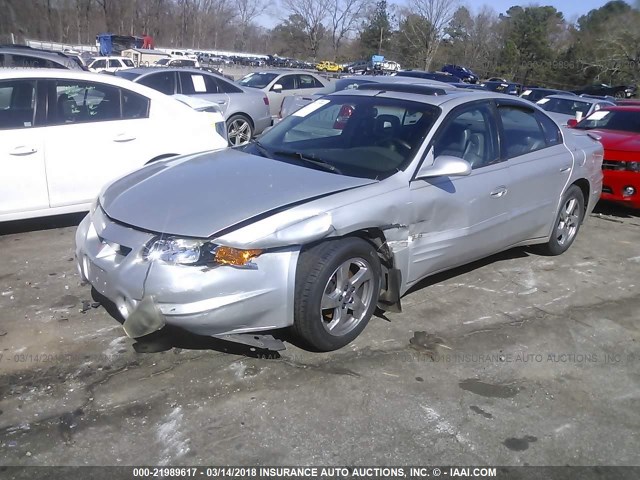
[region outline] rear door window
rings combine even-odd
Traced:
[[[208,75],[189,72],[179,72],[178,74],[180,79],[181,89],[181,93],[185,95],[202,94],[215,94],[219,93],[218,84],[212,77]]]
[[[112,86],[99,83],[70,80],[55,80],[54,85],[55,97],[49,109],[49,123],[56,125],[117,120],[121,119],[120,89]]]
[[[506,158],[512,158],[539,150],[548,146],[546,135],[536,117],[535,111],[516,106],[506,105],[501,105],[498,109],[500,118],[502,122],[504,137],[502,142],[503,154]]]
[[[167,72],[159,72],[148,75],[140,79],[138,83],[144,85],[168,95],[172,95],[176,93],[176,86],[175,73],[171,71]]]

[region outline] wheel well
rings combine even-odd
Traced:
[[[232,118],[236,116],[240,116],[245,118],[249,123],[253,131],[255,128],[254,123],[250,115],[247,114],[242,112],[237,112],[233,114],[226,120],[228,121]]]
[[[589,203],[590,187],[588,180],[587,180],[583,178],[576,180],[576,181],[572,184],[577,186],[581,189],[583,196],[585,213],[586,211]]]
[[[388,246],[386,238],[383,232],[380,228],[374,227],[373,228],[363,229],[347,235],[360,238],[371,244],[374,248],[380,260],[382,268],[381,275],[381,290],[378,302],[378,308],[386,311],[401,312],[402,310],[400,295],[402,280],[402,276],[400,270],[395,267],[394,258]]]
[[[161,160],[179,155],[177,154],[162,154],[148,161],[145,165],[147,165],[155,162]]]

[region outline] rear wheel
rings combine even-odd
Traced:
[[[253,135],[253,129],[250,120],[243,115],[234,115],[227,120],[228,139],[230,146],[240,146],[249,143]]]
[[[339,349],[354,340],[365,328],[376,307],[380,290],[380,261],[373,247],[367,242],[359,238],[347,238],[322,243],[302,252],[299,259],[296,275],[293,331],[312,348],[322,351],[329,351]]]
[[[584,196],[580,188],[573,184],[565,193],[562,199],[560,210],[557,215],[552,234],[548,243],[540,246],[542,253],[549,255],[559,255],[565,252],[571,245],[576,237],[583,219],[584,213]]]

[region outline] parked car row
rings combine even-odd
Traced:
[[[345,346],[362,332],[375,309],[400,309],[401,295],[425,277],[519,245],[536,245],[547,254],[560,255],[572,245],[583,221],[600,197],[638,208],[640,106],[615,106],[609,99],[551,92],[536,101],[504,95],[440,71],[449,82],[414,76],[354,76],[333,80],[296,69],[262,69],[233,82],[217,74],[193,68],[122,68],[110,75],[48,69],[0,71],[0,155],[10,165],[0,195],[0,221],[90,209],[75,235],[78,266],[84,278],[125,317],[125,332],[137,338],[170,324],[202,335],[259,335],[288,327],[314,350],[333,350]],[[289,113],[271,129],[265,130],[282,112]],[[463,208],[465,215],[451,215]]]

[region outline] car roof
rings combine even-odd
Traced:
[[[124,73],[123,78],[129,76],[133,73],[141,76],[155,72],[186,72],[211,75],[226,81],[228,83],[235,83],[231,80],[218,73],[197,68],[183,67],[160,67],[150,66],[148,67],[138,67],[121,70],[114,72],[116,76],[120,76],[120,72]]]
[[[17,54],[50,60],[63,65],[67,64],[66,60],[71,60],[71,63],[68,64],[73,66],[73,69],[82,70],[82,67],[75,62],[71,57],[71,56],[60,51],[56,51],[33,48],[25,45],[11,45],[0,45],[0,53],[4,53]]]
[[[123,59],[125,58],[130,60],[130,58],[116,55],[113,55],[109,56],[101,56],[93,57],[93,60],[110,59]]]
[[[401,100],[413,101],[441,107],[446,105],[451,108],[461,104],[468,103],[476,100],[499,99],[509,99],[510,102],[516,103],[530,108],[534,105],[530,102],[510,95],[485,91],[466,89],[454,88],[446,89],[446,94],[430,95],[422,93],[402,92],[380,89],[369,89],[363,90],[357,89],[337,91],[329,96],[342,95],[354,95],[375,96],[381,98],[395,98]],[[409,84],[417,86],[416,90],[430,86],[425,84]],[[435,89],[440,90],[445,88],[438,85],[432,85]]]
[[[579,101],[592,104],[602,102],[607,100],[598,98],[584,97],[568,94],[555,94],[546,97],[544,97],[548,99],[553,98],[572,101]]]
[[[169,97],[164,94],[143,85],[135,83],[117,76],[99,73],[95,73],[76,70],[27,68],[23,69],[0,69],[0,80],[19,79],[54,79],[75,80],[91,82],[97,82],[123,88],[143,95],[153,100],[165,101]]]
[[[604,110],[611,111],[623,111],[640,112],[640,104],[636,105],[620,105],[603,107],[600,111]]]

